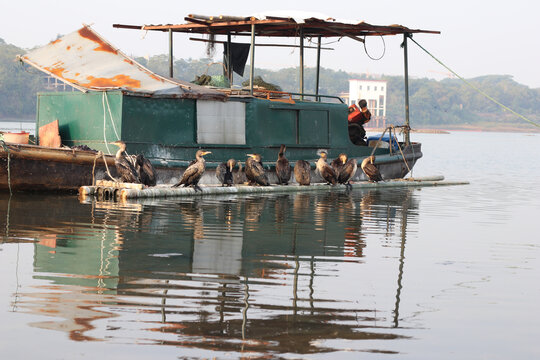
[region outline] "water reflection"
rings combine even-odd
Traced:
[[[22,195],[0,197],[0,208],[5,209],[3,242],[34,242],[34,278],[42,281],[37,288],[23,288],[18,295],[19,311],[48,316],[48,320],[35,319],[34,326],[66,332],[73,341],[103,340],[196,347],[202,349],[273,354],[288,353],[304,354],[336,350],[327,344],[327,340],[383,340],[403,337],[392,329],[399,326],[399,305],[401,297],[407,222],[417,222],[417,200],[410,190],[305,193],[265,196],[228,196],[194,199],[131,202],[122,204],[87,200],[82,203],[71,197],[46,197],[40,200]],[[378,276],[385,275],[388,289],[395,293],[395,299],[383,308],[363,299],[364,289],[358,289],[356,277],[366,275],[365,263],[377,264],[381,255],[366,253],[367,249],[378,248],[380,244],[397,258],[392,267],[383,269]]]

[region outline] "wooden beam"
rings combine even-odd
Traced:
[[[298,48],[301,46],[297,45],[277,44],[256,44],[256,46],[265,47],[281,47],[294,48]],[[212,42],[220,44],[225,44],[228,42],[224,41],[220,41],[216,40],[213,41],[208,39],[196,38],[191,37],[188,39],[193,41],[208,42]],[[318,49],[318,47],[312,46],[304,46],[304,49]],[[334,48],[321,48],[321,50],[334,50]]]

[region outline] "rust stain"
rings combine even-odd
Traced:
[[[163,82],[165,81],[161,78],[151,73],[148,75],[151,75],[149,76],[155,80],[162,82]]]
[[[100,46],[94,49],[94,51],[101,51],[108,52],[112,53],[116,55],[118,51],[114,49],[108,44],[102,40],[93,32],[88,28],[87,27],[83,27],[77,32],[79,33],[81,37],[88,39],[100,45]]]
[[[123,61],[131,65],[133,65],[133,61],[129,59],[124,59]]]
[[[59,67],[55,67],[54,65],[51,67],[44,67],[44,69],[55,75],[63,78],[63,74],[65,70],[65,68]]]
[[[61,41],[61,39],[57,39],[55,40],[50,42],[50,45],[53,45]]]
[[[79,76],[81,74],[77,72],[76,74],[75,72],[75,76]]]
[[[62,67],[54,67],[54,65],[51,67],[44,67],[45,70],[69,82],[76,84],[78,83],[75,79],[71,79],[64,76],[64,71],[65,73],[66,69]]]
[[[65,49],[69,51],[71,48],[70,44],[69,46],[65,47],[67,48]]]
[[[115,76],[112,78],[98,78],[91,76],[87,77],[88,82],[83,84],[82,82],[81,85],[91,87],[119,87],[136,88],[140,88],[141,84],[139,80],[134,79],[126,75],[121,74]]]

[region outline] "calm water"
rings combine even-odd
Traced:
[[[121,205],[105,202],[81,202],[74,196],[0,195],[0,317],[0,350],[2,359],[148,359],[269,357],[282,358],[461,359],[539,359],[540,303],[540,134],[453,133],[449,135],[414,135],[414,139],[423,142],[424,157],[414,170],[414,176],[445,175],[448,180],[469,180],[471,185],[462,186],[396,190],[309,193],[265,196],[238,196],[131,202]]]

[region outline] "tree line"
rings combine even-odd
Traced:
[[[524,123],[521,119],[500,107],[459,79],[436,80],[424,78],[413,78],[409,80],[410,116],[416,126],[439,126],[471,124],[513,124]],[[0,38],[0,118],[35,118],[36,92],[46,91],[45,75],[38,71],[15,61],[16,55],[27,51],[6,43]],[[540,114],[535,110],[540,108],[540,89],[532,89],[515,81],[508,75],[487,75],[466,80],[515,111],[536,122],[540,122]],[[399,124],[404,123],[404,82],[402,76],[387,76],[381,75],[376,80],[387,80],[387,118],[390,123]],[[174,64],[174,77],[192,82],[198,74],[219,75],[223,73],[223,66],[208,59],[175,59]],[[368,79],[367,75],[323,68],[320,72],[320,86],[319,93],[325,95],[338,95],[349,91],[349,79]],[[261,76],[265,82],[279,85],[283,91],[298,92],[299,76],[299,67],[283,68],[277,71],[255,68],[255,75]],[[157,55],[149,58],[134,58],[142,65],[161,75],[168,76],[168,57],[164,55]],[[304,92],[315,94],[315,68],[306,68],[304,72]],[[249,77],[249,63],[242,78],[235,73],[234,84],[239,85]]]

